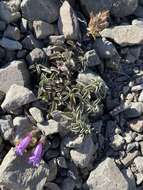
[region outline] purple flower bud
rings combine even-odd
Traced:
[[[38,166],[40,162],[42,157],[43,143],[40,142],[36,147],[33,152],[33,153],[29,158],[28,163],[32,164],[34,166],[38,167]]]
[[[22,139],[18,145],[16,146],[16,150],[15,151],[17,155],[22,156],[25,150],[28,146],[32,139],[32,133],[29,133],[26,137]]]

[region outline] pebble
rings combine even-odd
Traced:
[[[120,135],[118,134],[117,134],[113,136],[113,140],[111,142],[111,146],[115,151],[120,150],[123,146],[125,142],[124,138]]]
[[[37,63],[41,63],[41,64],[47,61],[46,56],[43,50],[39,48],[36,48],[34,49],[27,55],[26,60],[27,60],[29,64]]]
[[[63,45],[65,41],[65,39],[64,35],[50,35],[49,38],[49,43],[53,45]]]
[[[143,173],[143,156],[139,156],[135,158],[134,161],[135,164],[137,169],[140,173]]]
[[[143,18],[138,18],[140,19],[135,19],[132,21],[132,25],[136,25],[141,26],[143,25]]]
[[[65,178],[62,183],[61,185],[61,189],[64,190],[74,190],[75,186],[75,182],[72,178],[68,177],[69,178]]]
[[[140,133],[143,132],[143,119],[141,116],[139,119],[135,119],[128,122],[128,128],[129,126],[132,130]]]
[[[127,152],[129,152],[133,150],[137,150],[139,147],[139,143],[138,142],[134,142],[127,145]]]
[[[29,112],[32,116],[36,122],[41,123],[44,121],[43,115],[41,110],[36,107],[31,107],[29,110]]]
[[[125,118],[127,119],[131,119],[136,118],[142,115],[143,111],[143,103],[141,102],[132,102],[126,106],[126,108],[123,113],[124,113]]]
[[[36,98],[32,91],[24,87],[19,85],[14,84],[12,85],[11,86],[6,94],[6,96],[1,106],[3,110],[7,111],[8,112],[16,110],[22,106],[30,103],[36,100]]]
[[[139,154],[139,151],[137,150],[133,152],[129,152],[126,157],[121,160],[121,161],[125,167],[128,167]]]
[[[134,86],[131,88],[132,92],[136,92],[142,90],[143,90],[143,83],[135,86]]]

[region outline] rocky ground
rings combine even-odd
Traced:
[[[0,190],[7,190],[119,190],[143,190],[143,185],[143,0],[71,0],[67,1],[57,0],[0,0],[0,115]],[[38,129],[40,134],[46,137],[41,161],[38,167],[31,166],[27,161],[30,151],[38,142],[33,140],[33,145],[21,156],[16,156],[15,147],[20,140],[33,129]],[[103,11],[109,11],[108,22],[100,25],[100,19],[93,20],[98,25],[92,25],[91,14],[95,16]],[[98,27],[103,29],[97,31]],[[106,20],[101,17],[101,21]]]

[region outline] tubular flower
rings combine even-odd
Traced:
[[[25,150],[28,146],[32,139],[32,133],[29,133],[26,137],[22,139],[18,145],[16,146],[16,150],[15,151],[17,155],[22,156]]]
[[[34,166],[38,167],[39,164],[41,160],[42,156],[43,147],[43,143],[41,142],[39,142],[39,143],[34,150],[32,155],[29,157],[28,162],[29,163],[33,165]]]

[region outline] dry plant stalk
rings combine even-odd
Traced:
[[[108,21],[109,16],[109,12],[108,10],[104,10],[100,12],[96,15],[94,15],[93,11],[90,15],[90,19],[87,30],[88,30],[88,35],[90,35],[95,39],[99,36],[101,31],[106,28],[107,28],[109,24]]]

